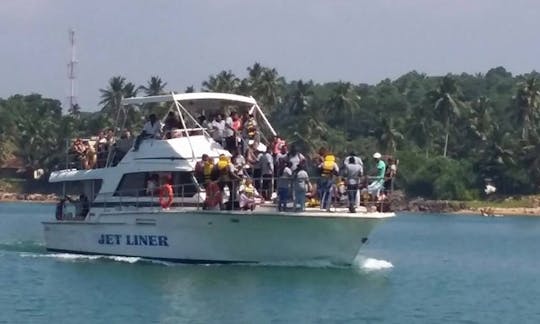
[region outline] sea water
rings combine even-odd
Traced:
[[[53,218],[54,206],[49,204],[0,203],[0,323],[290,323],[540,323],[540,217],[511,217],[493,218],[478,216],[423,214],[402,214],[377,226],[351,268],[337,267],[325,263],[254,265],[184,265],[150,261],[135,257],[89,256],[45,252],[40,221]]]

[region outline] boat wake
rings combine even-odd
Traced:
[[[366,272],[370,272],[390,269],[393,268],[393,264],[389,261],[376,259],[358,255],[353,262],[353,267],[359,270]]]
[[[119,256],[99,255],[85,255],[81,254],[61,253],[42,253],[22,252],[20,257],[39,258],[51,258],[56,259],[61,261],[76,262],[101,261],[109,261],[125,263],[133,264],[136,263],[151,263],[156,264],[169,265],[170,263],[162,261],[149,259],[138,257]]]

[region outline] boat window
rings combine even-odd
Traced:
[[[192,172],[173,172],[172,175],[173,177],[174,195],[180,197],[193,197],[197,192],[198,187],[196,183]]]
[[[125,174],[122,178],[119,185],[113,196],[141,197],[148,196],[155,196],[159,195],[159,187],[162,183],[163,176],[170,176],[172,177],[174,196],[179,197],[192,197],[197,193],[198,187],[192,172],[159,172],[141,172]],[[154,190],[148,187],[151,181],[157,182]]]
[[[69,181],[65,182],[65,190],[66,194],[73,195],[77,195],[83,194],[87,196],[90,202],[92,202],[98,194],[101,188],[103,180],[101,179],[92,179],[90,180]]]
[[[122,178],[119,185],[114,194],[114,196],[127,196],[131,197],[144,196],[146,195],[145,184],[148,178],[148,172],[139,172],[137,173],[133,173],[125,174]]]

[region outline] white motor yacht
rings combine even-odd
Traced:
[[[329,212],[313,207],[301,212],[286,211],[278,212],[275,206],[269,203],[261,203],[254,211],[234,210],[210,210],[202,207],[207,196],[194,175],[194,167],[204,153],[216,160],[222,154],[231,154],[215,141],[195,116],[230,108],[255,115],[262,129],[275,136],[275,132],[257,103],[252,97],[209,92],[176,94],[123,99],[123,105],[162,104],[169,103],[172,110],[179,115],[183,128],[171,139],[145,139],[136,152],[132,149],[115,165],[109,161],[104,168],[84,170],[70,168],[51,173],[49,182],[62,182],[69,188],[76,188],[87,197],[86,207],[74,209],[71,204],[61,205],[57,210],[56,219],[43,222],[46,246],[49,251],[68,253],[125,256],[132,256],[176,262],[193,263],[266,263],[326,261],[342,265],[351,264],[375,225],[385,219],[395,216],[393,212],[377,212],[359,208],[357,212],[351,213],[345,208],[334,208]],[[159,195],[147,190],[147,180],[156,174],[167,175],[172,181],[175,192],[169,208],[162,208]],[[223,199],[230,199],[231,195],[224,195]]]

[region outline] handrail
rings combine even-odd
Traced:
[[[100,192],[91,204],[92,206],[102,205],[105,211],[114,206],[120,208],[130,206],[137,208],[151,208],[152,211],[156,212],[161,210],[159,202],[158,186],[149,192],[148,188],[136,188],[112,192]],[[355,192],[355,199],[367,204],[383,204],[382,201],[377,200],[378,195],[369,200],[365,200],[363,196],[357,196],[369,188],[362,183],[352,190],[348,190],[346,183],[343,183],[344,179],[337,185],[337,178],[332,181],[332,185],[325,188],[319,187],[322,180],[328,180],[328,178],[320,177],[311,177],[307,192],[311,198],[317,197],[321,203],[321,208],[325,209],[334,208],[338,205],[342,205],[344,200],[350,198],[349,193]],[[197,183],[176,184],[172,186],[174,194],[173,199],[173,207],[178,207],[195,206],[198,210],[204,206],[205,192],[204,188]],[[294,195],[296,180],[295,178],[287,179],[281,179],[274,177],[259,177],[253,180],[261,193],[265,193],[266,198],[271,199],[273,194],[278,192],[277,188],[282,185],[282,181],[286,180],[289,192]],[[239,194],[238,189],[241,184],[241,180],[234,180],[229,182],[229,184],[224,192],[224,198],[223,203],[234,204],[238,201]],[[270,181],[271,185],[267,188],[262,189],[262,181]],[[393,189],[391,184],[390,188],[380,188],[376,191],[392,192]],[[329,206],[322,202],[325,198],[325,194],[329,194]],[[376,179],[376,177],[364,177],[368,179]],[[227,188],[230,184],[233,188]]]

